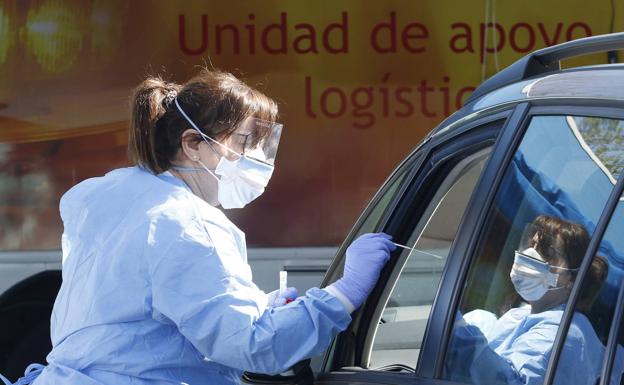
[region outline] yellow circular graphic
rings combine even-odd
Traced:
[[[83,43],[82,16],[77,6],[71,7],[66,1],[58,0],[49,0],[44,2],[39,6],[30,9],[27,16],[26,29],[26,44],[29,50],[44,70],[54,73],[60,73],[70,68],[79,55]]]

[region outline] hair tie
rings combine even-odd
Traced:
[[[169,108],[170,104],[174,101],[177,96],[177,91],[175,90],[169,90],[166,94],[163,100],[164,103],[166,108]]]

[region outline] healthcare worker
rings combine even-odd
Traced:
[[[293,288],[283,295],[263,293],[253,282],[246,255],[245,236],[217,207],[242,208],[262,193],[272,173],[282,125],[276,124],[277,104],[228,73],[205,70],[182,86],[150,77],[135,89],[128,151],[137,166],[115,170],[102,177],[93,178],[76,185],[61,198],[60,209],[64,225],[62,284],[51,317],[52,350],[46,367],[33,366],[20,383],[77,385],[236,384],[244,371],[274,374],[282,372],[301,360],[323,352],[337,333],[345,329],[351,320],[350,313],[364,302],[395,246],[386,234],[365,234],[353,242],[347,250],[343,277],[325,289],[314,288],[285,306],[286,299],[296,298]]]
[[[510,278],[518,294],[526,301],[527,305],[510,310],[498,319],[491,313],[478,309],[457,318],[447,364],[450,379],[481,385],[508,384],[542,385],[558,329],[577,272],[589,243],[590,238],[586,230],[578,224],[546,216],[540,216],[525,228],[519,248],[516,252]],[[573,317],[558,366],[555,385],[595,385],[601,370],[604,348],[587,317],[579,311]],[[587,282],[579,303],[581,310],[588,310],[598,293],[607,273],[607,265],[603,258],[596,257],[586,278]]]

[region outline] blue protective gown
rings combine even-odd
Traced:
[[[340,300],[325,290],[312,289],[303,297],[284,307],[267,309],[267,295],[252,282],[251,270],[247,263],[244,234],[231,223],[221,211],[192,194],[185,184],[167,173],[156,176],[136,167],[112,171],[104,176],[87,180],[74,187],[63,196],[60,206],[64,227],[63,242],[63,283],[55,303],[51,321],[52,352],[47,356],[48,364],[34,383],[38,385],[145,384],[237,384],[242,371],[280,373],[302,359],[316,355],[325,350],[335,335],[346,328],[351,319],[347,309]]]
[[[455,329],[457,351],[466,348],[471,354],[469,373],[469,381],[479,385],[510,384],[542,385],[564,309],[564,304],[553,309],[532,315],[530,306],[511,309],[493,323],[490,317],[482,317],[486,312],[477,309],[478,317],[468,312],[464,318],[466,324]],[[604,352],[604,348],[588,319],[580,313],[575,313],[571,322],[564,348],[560,357],[556,376],[554,381],[554,385],[595,385],[600,374]]]

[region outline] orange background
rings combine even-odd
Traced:
[[[340,242],[367,202],[393,168],[403,159],[422,137],[469,95],[468,89],[530,51],[545,45],[620,29],[621,10],[613,10],[609,1],[594,2],[590,8],[582,0],[504,2],[494,1],[386,1],[382,2],[340,1],[186,1],[24,0],[0,2],[0,249],[54,249],[60,246],[61,225],[57,202],[64,191],[81,180],[127,164],[125,153],[129,99],[133,87],[150,73],[181,83],[198,71],[196,66],[208,64],[237,74],[278,101],[285,127],[278,155],[276,172],[265,194],[243,210],[231,210],[228,214],[246,233],[250,246],[301,246],[334,245]],[[281,46],[281,21],[284,12],[286,53],[270,53],[262,45],[262,34],[268,28],[264,44],[275,50]],[[391,46],[390,15],[395,14],[395,51],[379,52]],[[239,31],[239,52],[235,52],[233,30]],[[222,28],[220,51],[217,47],[218,28]],[[604,55],[591,59],[594,63],[607,61]],[[376,49],[370,34],[377,30]],[[328,27],[328,48],[322,42]],[[318,52],[309,52],[315,40]]]

